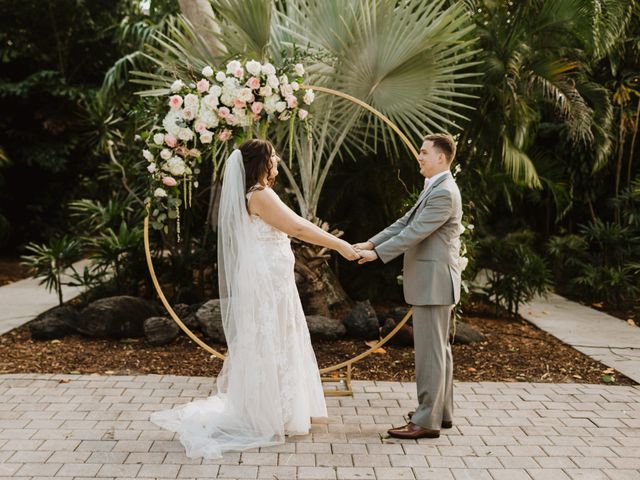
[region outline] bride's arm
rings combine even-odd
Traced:
[[[350,260],[361,258],[355,250],[349,243],[325,231],[309,221],[298,215],[285,204],[272,189],[266,188],[253,192],[249,201],[249,212],[256,214],[273,227],[289,235],[309,243],[329,248],[338,251],[341,255]]]

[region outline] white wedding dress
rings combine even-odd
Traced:
[[[219,242],[219,268],[223,321],[228,347],[228,352],[217,380],[217,392],[206,398],[179,405],[171,409],[153,412],[149,418],[152,423],[177,433],[188,457],[220,458],[225,451],[237,451],[284,443],[286,435],[308,435],[312,417],[327,417],[327,410],[317,363],[294,278],[294,257],[288,236],[254,215],[249,215],[244,204],[244,171],[239,150],[235,150],[227,161],[221,199],[219,227],[223,229]],[[242,184],[231,188],[230,181]]]

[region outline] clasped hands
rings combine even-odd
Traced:
[[[362,242],[351,245],[348,246],[349,251],[347,255],[342,254],[346,258],[350,260],[357,260],[359,265],[376,260],[378,257],[377,253],[374,250],[374,245],[370,242]]]

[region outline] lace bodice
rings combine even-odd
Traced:
[[[257,236],[258,240],[267,241],[274,241],[278,242],[285,241],[289,241],[288,235],[267,223],[259,216],[254,214],[250,214],[251,223],[257,230]],[[255,190],[246,194],[247,202],[255,191]]]

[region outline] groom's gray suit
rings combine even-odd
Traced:
[[[461,273],[459,261],[462,208],[460,192],[451,173],[447,170],[424,189],[415,205],[402,217],[390,226],[370,239],[379,258],[386,263],[404,253],[403,288],[406,302],[414,306],[413,323],[417,388],[419,406],[410,420],[415,424],[427,429],[440,430],[442,421],[452,421],[453,411],[452,355],[449,340],[449,330],[452,307],[460,298]]]

